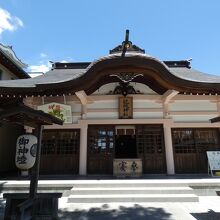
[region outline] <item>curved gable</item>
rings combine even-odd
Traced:
[[[54,95],[74,93],[79,90],[83,90],[89,95],[105,84],[113,82],[119,82],[119,78],[109,76],[112,74],[123,73],[140,73],[144,76],[138,76],[132,81],[142,83],[148,86],[157,93],[162,94],[168,90],[175,90],[181,93],[220,93],[220,77],[219,81],[215,80],[206,82],[193,80],[189,80],[189,73],[186,78],[183,73],[179,74],[176,68],[170,68],[163,62],[159,61],[159,60],[143,54],[133,53],[128,53],[123,57],[118,54],[113,54],[99,59],[93,62],[85,69],[55,69],[46,75],[31,79],[24,80],[15,82],[5,82],[4,84],[0,84],[1,93],[18,93],[21,95],[25,94],[34,95]],[[189,68],[185,68],[188,72],[192,72]]]
[[[194,81],[186,79],[182,76],[178,76],[178,74],[176,74],[162,62],[154,58],[145,55],[139,54],[127,54],[123,57],[116,55],[112,55],[104,57],[90,64],[87,68],[84,74],[79,77],[72,80],[61,83],[54,83],[51,85],[53,88],[57,88],[64,89],[63,91],[69,91],[73,92],[81,90],[85,90],[89,95],[95,91],[100,87],[107,83],[118,82],[119,80],[115,78],[110,76],[111,74],[122,73],[140,73],[144,76],[135,78],[133,82],[137,82],[144,83],[157,93],[162,94],[168,90],[171,89],[179,91],[181,93],[185,92],[192,93],[213,93],[220,92],[220,83],[212,82],[204,82]],[[42,88],[48,85],[39,85],[39,88],[44,89]]]

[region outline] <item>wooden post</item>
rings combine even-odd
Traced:
[[[173,153],[173,149],[172,136],[171,129],[170,125],[164,124],[164,134],[165,148],[166,160],[167,170],[167,174],[170,175],[174,175],[175,173],[174,157]]]
[[[83,125],[80,130],[80,150],[79,167],[79,174],[82,175],[87,175],[87,141],[88,129],[88,125],[86,124],[87,125]]]
[[[36,196],[38,184],[39,174],[40,163],[41,147],[42,134],[43,126],[41,125],[40,124],[37,128],[37,134],[38,142],[37,146],[36,159],[34,167],[32,168],[31,177],[30,187],[29,196],[30,199],[34,199]]]

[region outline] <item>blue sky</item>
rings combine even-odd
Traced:
[[[19,58],[30,66],[28,70],[46,70],[48,67],[48,61],[91,61],[109,53],[109,50],[121,43],[124,39],[126,29],[130,29],[130,40],[135,44],[141,47],[149,54],[162,60],[179,60],[192,58],[192,67],[207,73],[220,75],[220,0],[136,0],[110,0],[108,1],[100,0],[0,0],[0,42],[7,45],[12,45],[14,50]]]

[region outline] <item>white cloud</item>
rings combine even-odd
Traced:
[[[33,74],[37,75],[33,72],[40,72],[44,73],[48,72],[51,68],[51,61],[48,60],[50,60],[47,54],[42,52],[41,54],[40,52],[40,56],[41,58],[38,62],[37,61],[38,65],[31,65],[28,67],[27,72],[29,72],[29,74]],[[58,62],[62,63],[66,63],[71,62],[69,61],[73,59],[71,57],[67,57],[67,60],[66,58]]]
[[[0,9],[0,34],[2,34],[2,32],[6,30],[10,31],[14,31],[19,27],[23,27],[24,25],[22,21],[17,17],[16,16],[12,16],[9,12],[1,8]]]
[[[31,78],[33,78],[43,75],[43,73],[36,73],[32,72],[34,73],[28,73]]]
[[[50,64],[48,63],[47,65],[43,64],[39,65],[33,65],[28,67],[28,71],[33,72],[43,72],[44,73],[49,71],[50,69]]]
[[[41,54],[40,52],[40,58],[41,58],[37,63],[39,64],[35,65],[30,65],[27,70],[30,73],[28,74],[33,73],[39,72],[44,73],[45,73],[49,71],[51,67],[51,63],[48,59],[48,55],[47,54],[42,52]]]
[[[14,20],[15,24],[18,26],[23,27],[24,25],[22,21],[22,20],[17,17],[13,17],[12,20]]]
[[[42,54],[41,52],[40,57],[43,58],[47,57],[47,54],[43,53]]]

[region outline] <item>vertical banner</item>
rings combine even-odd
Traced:
[[[133,117],[133,97],[119,97],[119,118],[122,119],[132,119]]]

